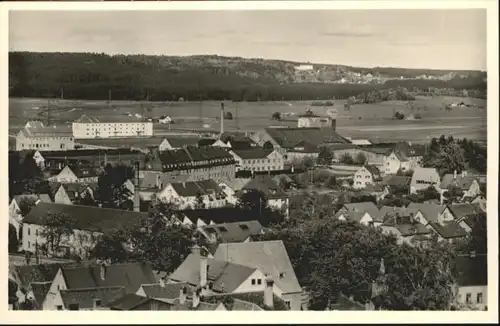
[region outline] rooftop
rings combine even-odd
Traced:
[[[272,150],[268,150],[261,148],[252,148],[250,149],[233,149],[232,152],[236,155],[242,159],[246,160],[247,159],[258,159],[267,158],[272,152]]]
[[[316,146],[324,144],[338,143],[339,144],[346,144],[350,142],[347,139],[343,138],[330,128],[266,128],[265,130],[270,137],[283,148],[292,148],[302,141],[307,139],[312,144]]]
[[[194,197],[200,194],[205,195],[211,195],[209,194],[217,195],[222,193],[222,189],[219,186],[214,180],[210,179],[205,180],[195,181],[181,182],[177,182],[171,183],[171,185],[180,197]]]
[[[442,224],[435,222],[430,222],[429,224],[442,238],[447,239],[466,237],[467,233],[457,222],[453,221]]]
[[[94,302],[99,300],[98,307],[104,307],[109,303],[125,295],[125,288],[121,286],[112,286],[110,287],[84,288],[79,289],[61,290],[60,291],[61,298],[66,309],[72,304],[78,304],[79,310],[89,309],[93,309],[96,302]]]
[[[487,275],[487,256],[478,256],[474,257],[464,256],[458,256],[455,261],[456,267],[458,285],[463,286],[485,286],[488,284]]]
[[[247,222],[240,222],[226,223],[210,225],[203,227],[202,230],[207,233],[208,236],[214,235],[219,238],[223,242],[241,242],[245,240],[249,237],[253,235],[261,234],[263,228],[261,224],[257,221],[249,221]]]
[[[464,191],[465,191],[469,190],[474,181],[477,181],[477,178],[474,176],[467,176],[457,175],[456,178],[454,174],[446,174],[442,179],[440,186],[441,189],[447,189],[453,186],[457,187]]]

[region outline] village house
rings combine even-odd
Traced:
[[[254,178],[244,185],[242,190],[240,192],[240,196],[247,191],[258,191],[264,194],[264,195],[267,200],[267,205],[272,209],[277,210],[283,212],[286,218],[289,216],[289,197],[276,183],[273,179],[266,175],[262,175]]]
[[[72,123],[72,134],[75,139],[108,138],[139,137],[146,137],[153,136],[153,123],[134,117],[117,116],[115,115],[109,118],[105,117],[96,118],[85,115],[82,115]]]
[[[209,225],[223,224],[226,223],[245,222],[257,220],[264,226],[268,225],[270,221],[267,216],[255,216],[258,215],[249,210],[238,207],[219,207],[221,208],[201,209],[190,209],[179,211],[175,214],[175,218],[178,220],[178,224],[189,226],[195,225],[199,228]],[[269,218],[277,218],[279,214],[274,214],[276,215]]]
[[[400,169],[404,172],[417,169],[421,167],[423,157],[425,154],[425,147],[420,145],[414,145],[407,143],[398,143],[388,156],[387,155],[384,161],[384,167],[383,172],[386,174],[396,174]]]
[[[197,181],[181,182],[177,183],[175,182],[167,184],[164,189],[157,194],[157,198],[164,203],[171,203],[178,209],[182,210],[192,208],[213,208],[226,206],[228,202],[226,193],[223,191],[215,181],[211,179]]]
[[[298,115],[297,127],[300,128],[312,128],[312,127],[316,128],[331,127],[332,125],[332,118],[327,116],[320,116],[315,114],[309,109],[307,109],[305,113]]]
[[[301,287],[299,284],[289,258],[285,247],[282,241],[257,241],[259,242],[237,243],[224,243],[219,245],[214,255],[215,259],[259,269],[265,275],[271,278],[274,282],[273,290],[275,295],[284,300],[290,310],[303,310],[307,309],[308,303],[303,301],[304,295]]]
[[[480,214],[485,212],[480,206],[479,204],[460,203],[458,204],[448,204],[439,217],[438,223],[439,222],[441,223],[449,221],[460,221],[468,215],[473,214]]]
[[[475,197],[481,194],[481,191],[479,183],[476,177],[472,176],[468,176],[466,171],[464,171],[458,175],[456,171],[452,174],[448,174],[444,175],[439,187],[442,195],[452,187],[456,187],[463,191],[463,197]]]
[[[463,199],[463,203],[468,203],[473,205],[477,205],[484,211],[488,210],[487,209],[486,206],[487,201],[485,196],[482,194],[481,194],[474,197],[464,197]]]
[[[198,143],[201,138],[198,134],[192,134],[184,135],[181,134],[177,135],[169,135],[165,136],[164,140],[159,147],[160,151],[171,150],[181,149],[190,146],[188,147],[194,146],[194,147],[198,146]]]
[[[150,264],[146,263],[127,263],[125,264],[119,264],[94,266],[72,267],[61,267],[54,278],[43,305],[43,310],[92,310],[100,308],[110,301],[117,299],[127,293],[136,293],[142,284],[150,284],[156,282]]]
[[[267,150],[259,148],[252,148],[254,149],[237,150],[233,150],[235,149],[229,151],[233,156],[236,162],[236,171],[242,170],[255,172],[268,171],[272,171],[283,170],[284,166],[284,162],[283,155],[275,150]]]
[[[144,154],[153,149],[166,150],[168,145],[168,144],[164,136],[152,136],[150,137],[138,137],[116,138],[102,138],[80,139],[76,139],[75,148],[82,150],[89,150],[91,149],[96,150],[101,149],[105,150],[120,149],[124,149],[140,151]]]
[[[375,197],[377,202],[381,201],[389,195],[391,194],[391,190],[390,187],[377,183],[373,184],[370,184],[366,186],[363,190],[363,192],[371,196]]]
[[[353,212],[358,213],[368,213],[371,218],[374,222],[374,225],[377,226],[381,223],[380,216],[380,212],[377,206],[372,202],[359,202],[357,203],[353,203],[343,204],[341,208],[337,210],[337,214]]]
[[[482,212],[484,213],[474,213],[468,214],[463,217],[459,220],[457,221],[460,225],[467,233],[471,233],[475,225],[478,221],[482,221],[486,224],[487,219],[487,215],[486,212]]]
[[[375,222],[368,212],[355,212],[349,211],[351,212],[339,212],[335,215],[338,220],[345,221],[353,221],[357,222],[366,226],[374,226]]]
[[[482,310],[486,310],[488,303],[488,290],[487,267],[487,255],[477,255],[474,253],[469,254],[471,255],[457,257],[455,262],[458,273],[457,281],[454,287],[455,298],[454,299],[454,306],[459,309]]]
[[[224,178],[219,180],[218,184],[222,190],[226,194],[228,203],[232,205],[236,205],[238,201],[237,195],[243,188],[249,181],[250,183],[251,178],[236,178],[232,179]]]
[[[70,129],[64,126],[44,126],[39,120],[34,122],[28,122],[24,128],[20,130],[16,136],[16,151],[31,150],[64,151],[74,149],[74,140],[73,135]]]
[[[400,189],[407,188],[407,193],[405,194],[409,194],[410,189],[411,177],[405,176],[399,176],[394,174],[390,174],[384,176],[381,182],[382,185],[389,187],[389,190],[391,190],[391,194],[393,189],[399,188]]]
[[[391,234],[396,236],[399,244],[406,243],[410,245],[421,245],[425,246],[432,233],[422,224],[415,220],[412,212],[408,212],[403,208],[387,213],[384,217],[384,221],[380,226],[382,230],[385,234]]]
[[[353,188],[360,189],[364,188],[369,185],[373,184],[377,181],[380,181],[381,176],[379,171],[377,167],[370,165],[366,164],[357,171],[354,175],[353,179],[354,183],[353,184]]]
[[[436,222],[431,222],[426,226],[429,230],[433,231],[436,236],[438,241],[445,241],[449,243],[455,243],[457,240],[465,238],[467,235],[467,233],[457,221],[445,221],[440,223]]]
[[[99,169],[89,167],[77,166],[73,166],[72,168],[67,164],[58,174],[48,179],[49,182],[68,183],[97,183],[101,170]]]
[[[219,241],[224,243],[229,242],[248,242],[252,241],[252,237],[262,234],[264,231],[262,225],[258,221],[254,220],[254,221],[239,222],[216,224],[212,224],[199,228],[200,233],[206,238],[208,242],[212,243],[216,243]]]
[[[439,174],[437,170],[433,168],[415,168],[412,177],[410,185],[410,193],[413,194],[417,192],[418,190],[422,190],[426,189],[430,186],[434,186],[438,190],[440,183],[440,178]]]
[[[18,239],[22,239],[23,213],[27,214],[29,212],[22,212],[21,207],[25,204],[32,204],[34,205],[40,202],[53,202],[47,194],[43,195],[18,195],[13,197],[9,205],[9,223],[15,228],[17,237]]]
[[[97,184],[90,184],[92,185],[81,183],[66,183],[52,182],[48,184],[52,190],[53,196],[53,203],[68,204],[66,205],[74,204],[78,204],[79,201],[87,196],[92,199],[94,199],[94,193],[97,187]]]
[[[67,205],[52,203],[46,203],[40,202],[24,217],[23,224],[22,250],[39,254],[42,246],[46,244],[46,240],[42,235],[43,227],[43,220],[47,214],[65,214],[71,217],[74,222],[73,234],[69,236],[63,236],[59,245],[59,252],[55,253],[57,255],[65,255],[69,253],[73,253],[85,257],[93,247],[100,236],[116,228],[121,227],[138,225],[143,218],[147,217],[147,213],[143,213],[123,210],[93,207],[94,206]]]
[[[414,219],[425,226],[426,226],[430,223],[436,223],[440,221],[440,217],[444,210],[445,210],[446,206],[437,204],[419,203],[415,203],[411,202],[406,209],[414,214]]]
[[[159,172],[172,179],[183,175],[190,176],[193,181],[211,179],[217,180],[223,178],[235,178],[235,161],[233,156],[224,149],[215,147],[194,147],[190,146],[182,149],[174,150],[167,150],[159,153],[158,159],[153,158],[145,162],[139,173],[140,178],[151,171]]]

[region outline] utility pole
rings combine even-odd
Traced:
[[[111,108],[111,95],[112,97],[111,92],[111,91],[109,88],[108,93],[108,108]]]
[[[60,93],[62,94],[60,95],[61,99],[64,99],[64,91],[62,87]]]

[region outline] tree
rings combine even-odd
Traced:
[[[456,203],[460,201],[464,194],[462,189],[456,186],[452,185],[450,185],[443,194],[443,195],[447,200],[449,204]]]
[[[241,209],[250,216],[254,216],[262,225],[266,226],[271,224],[280,223],[284,218],[280,210],[274,210],[268,205],[268,201],[264,193],[258,190],[254,189],[246,189],[240,197],[237,203],[236,207]]]
[[[412,177],[413,173],[413,170],[411,170],[403,171],[400,167],[397,172],[396,175],[401,176],[403,176]]]
[[[134,176],[133,168],[123,165],[111,166],[111,164],[107,164],[103,173],[101,173],[98,179],[97,196],[103,208],[110,208],[131,209],[133,206],[132,196],[133,194],[130,189],[125,186],[126,181]]]
[[[50,212],[50,211],[43,216],[41,220],[42,229],[40,235],[44,238],[47,245],[47,249],[49,254],[53,255],[57,254],[59,250],[63,240],[73,234],[74,230],[75,222],[73,218],[65,213]]]
[[[128,241],[125,237],[126,236],[119,231],[121,230],[117,230],[111,234],[102,236],[96,243],[90,252],[90,257],[101,260],[107,261],[112,264],[118,263],[127,262],[129,257],[129,253],[125,247],[124,243]]]
[[[8,303],[13,305],[15,308],[17,305],[19,300],[17,296],[18,286],[16,282],[9,278],[8,281]]]
[[[344,153],[340,158],[340,162],[344,164],[350,165],[354,164],[354,161],[352,157],[349,153]]]
[[[205,207],[205,205],[203,195],[200,191],[198,194],[197,192],[195,203],[195,209],[204,209]]]
[[[449,143],[439,152],[437,159],[436,166],[442,174],[450,173],[454,173],[454,171],[460,172],[466,169],[466,163],[463,149],[459,145],[455,143]]]
[[[327,147],[322,147],[320,150],[320,151],[317,158],[317,164],[322,165],[327,165],[331,164],[333,159],[334,159],[334,154],[332,150]]]
[[[36,205],[37,199],[32,196],[23,196],[19,201],[18,206],[19,204],[19,214],[24,217],[25,216],[30,212],[32,208]]]
[[[272,115],[272,119],[275,120],[282,120],[282,116],[280,112],[274,112]]]
[[[311,156],[307,156],[302,159],[300,166],[302,169],[307,171],[307,170],[311,169],[314,165],[314,161],[312,157]]]
[[[367,161],[366,155],[361,152],[360,152],[356,155],[355,163],[359,165],[364,165]]]
[[[225,119],[229,120],[233,120],[233,116],[231,112],[229,112],[229,111],[225,113],[224,118]]]
[[[77,203],[78,205],[89,206],[97,207],[98,206],[97,203],[92,197],[89,192],[84,192],[80,198],[78,198]]]
[[[18,252],[19,248],[19,242],[16,228],[10,223],[9,222],[8,239],[8,247],[9,253],[14,253]]]

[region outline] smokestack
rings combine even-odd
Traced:
[[[264,303],[267,308],[272,309],[274,308],[274,301],[273,288],[274,282],[271,277],[266,277],[266,286],[264,292]]]
[[[105,280],[106,274],[106,266],[103,262],[100,266],[100,276],[101,280]]]
[[[224,132],[224,104],[222,101],[221,106],[221,112],[220,121],[221,119],[220,126],[220,131],[221,137]]]
[[[187,289],[184,285],[180,290],[179,297],[179,302],[181,305],[185,303],[187,296]]]
[[[334,131],[336,131],[336,117],[332,117],[331,120],[331,129]]]
[[[208,264],[208,259],[206,255],[205,250],[201,250],[200,257],[200,285],[203,289],[207,284]]]

